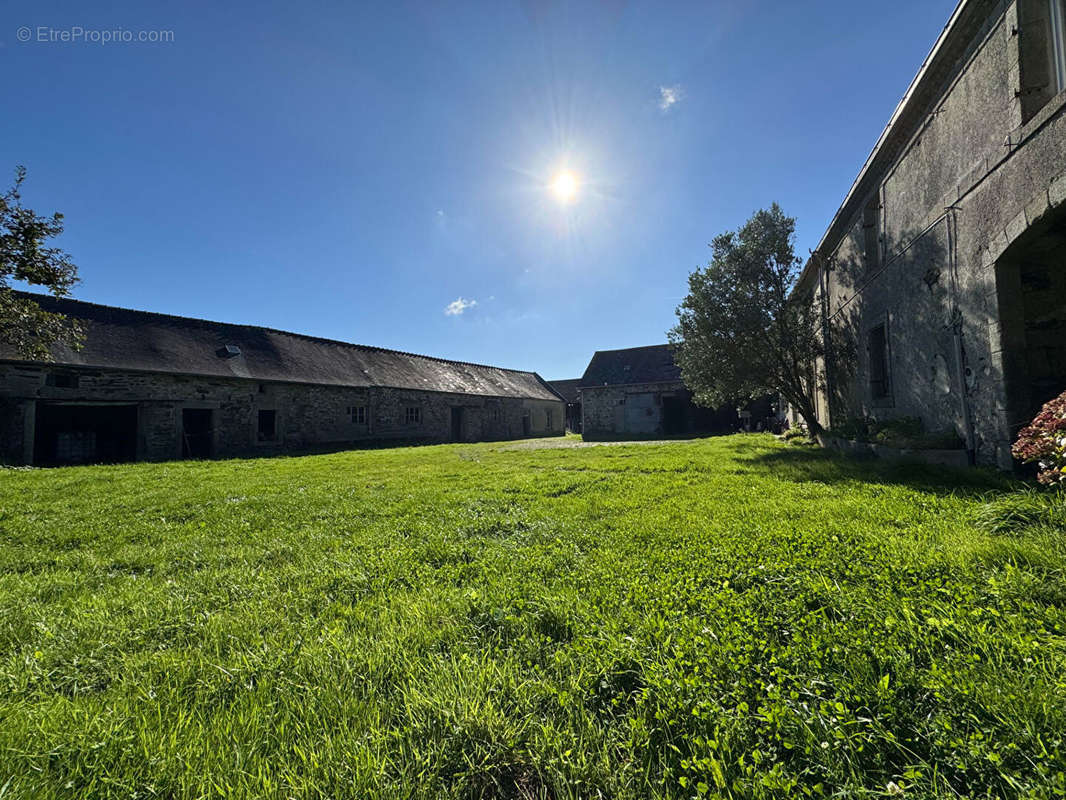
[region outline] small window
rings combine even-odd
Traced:
[[[422,420],[421,407],[417,406],[412,407],[407,407],[405,410],[405,424],[411,425],[414,424],[420,424]]]
[[[551,430],[553,426],[553,416],[552,411],[548,410],[546,413],[546,429]]]
[[[1054,87],[1058,93],[1066,90],[1066,0],[1049,0],[1050,6],[1050,18],[1052,49],[1052,71],[1054,79]]]
[[[875,195],[864,208],[862,225],[864,237],[864,256],[867,270],[879,268],[881,262],[880,217],[880,207],[878,199]]]
[[[367,406],[349,406],[346,411],[347,414],[353,424],[365,425],[367,421]]]
[[[1058,93],[1066,90],[1066,0],[1018,0],[1017,8],[1018,22],[1016,31],[1019,50],[1019,84],[1015,90],[1021,104],[1022,122],[1026,123]]]
[[[276,436],[276,410],[270,410],[262,409],[258,411],[258,441],[263,442],[274,441]]]
[[[47,373],[45,382],[47,386],[58,388],[70,389],[74,389],[78,388],[79,382],[79,376],[75,374],[58,372],[59,373]]]
[[[267,392],[267,384],[263,383],[259,383],[261,384],[258,384],[258,392],[261,394],[266,394]]]
[[[869,331],[868,338],[868,350],[870,362],[869,373],[869,381],[872,398],[877,399],[887,399],[890,393],[889,378],[888,345],[885,324],[880,324]]]
[[[497,406],[492,408],[491,417],[494,422],[499,422],[502,417],[502,413],[500,408]]]

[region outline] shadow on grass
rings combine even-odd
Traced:
[[[768,450],[761,449],[757,454],[742,457],[742,461],[757,468],[763,469],[779,478],[799,482],[815,482],[830,483],[855,482],[889,484],[906,486],[919,491],[943,495],[982,496],[1013,491],[1026,487],[1022,481],[989,468],[974,468],[962,469],[924,464],[916,461],[888,461],[875,457],[856,457],[813,446],[793,445]]]

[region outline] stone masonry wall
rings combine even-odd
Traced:
[[[589,438],[606,435],[662,433],[662,405],[654,402],[642,402],[639,410],[631,410],[627,419],[627,405],[635,399],[657,394],[683,392],[683,385],[679,382],[675,384],[652,383],[617,386],[591,387],[581,389],[582,428],[583,435]]]
[[[998,3],[953,73],[943,76],[942,95],[869,198],[878,202],[881,260],[872,270],[865,258],[863,210],[857,212],[846,235],[830,245],[820,276],[828,286],[828,308],[833,334],[851,340],[857,358],[834,369],[825,423],[851,416],[919,416],[930,430],[952,429],[971,440],[978,462],[1008,466],[1012,430],[1005,413],[1009,388],[1003,377],[1003,342],[1000,327],[1002,296],[997,294],[996,263],[1011,244],[1048,214],[1066,212],[1066,95],[1061,93],[1024,125],[1017,89],[1020,54],[1017,3]],[[873,398],[870,386],[870,356],[866,348],[871,328],[884,323],[889,335],[890,397]]]
[[[452,407],[463,408],[460,441],[477,441],[563,434],[565,421],[565,402],[479,396],[375,387],[359,388],[261,382],[246,380],[10,363],[0,363],[0,462],[26,463],[32,460],[35,410],[38,402],[135,404],[137,408],[137,460],[168,460],[182,457],[182,409],[210,409],[213,413],[213,455],[221,457],[379,440],[450,441],[452,437]],[[275,435],[261,442],[258,430],[259,410],[275,411]],[[63,388],[47,385],[49,372],[77,375],[77,388]],[[353,422],[350,407],[366,407],[366,423]],[[408,422],[407,408],[418,408],[418,421]]]

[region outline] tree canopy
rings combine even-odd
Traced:
[[[739,399],[777,392],[804,418],[811,435],[821,430],[816,416],[814,365],[825,354],[816,310],[808,295],[793,292],[802,273],[802,262],[794,253],[795,219],[785,215],[776,202],[768,209],[758,210],[739,230],[722,233],[711,240],[711,262],[689,275],[689,293],[676,311],[679,323],[668,333],[685,382],[698,402],[711,407]]]
[[[36,303],[15,293],[10,284],[14,281],[44,288],[55,297],[66,296],[77,282],[77,268],[63,250],[46,245],[48,241],[63,232],[62,214],[55,213],[50,217],[41,216],[23,205],[20,190],[26,176],[25,167],[16,168],[15,184],[0,197],[0,339],[13,346],[20,355],[28,359],[45,361],[51,359],[51,348],[54,344],[63,343],[76,347],[80,344],[80,332],[76,324],[63,315],[45,311]]]

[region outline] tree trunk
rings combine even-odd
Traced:
[[[820,434],[824,432],[824,430],[813,411],[809,409],[804,409],[800,408],[799,412],[807,426],[809,438],[814,439]]]

